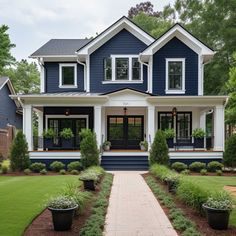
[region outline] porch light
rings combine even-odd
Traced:
[[[70,109],[66,109],[65,112],[65,116],[69,116],[70,114]]]
[[[176,116],[177,112],[177,108],[175,106],[172,110],[172,115],[175,116]]]
[[[124,112],[125,117],[126,116],[127,110],[127,108],[125,107],[123,108]]]

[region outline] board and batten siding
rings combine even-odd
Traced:
[[[166,58],[185,58],[185,87],[186,91],[184,95],[198,95],[198,55],[191,49],[181,41],[175,37],[171,40],[153,55],[153,93],[156,95],[165,95],[166,66]],[[182,94],[177,94],[180,96]],[[169,96],[170,94],[166,94]]]
[[[63,92],[83,92],[84,90],[84,67],[81,65],[75,62],[45,62],[44,66],[45,70],[45,78],[46,76],[45,85],[45,91],[46,93]],[[59,65],[60,63],[67,64],[65,63],[70,63],[77,64],[77,88],[59,88]]]
[[[143,51],[148,45],[145,44],[128,31],[123,29],[94,52],[90,56],[90,92],[94,92],[103,93],[108,92],[119,89],[126,88],[131,88],[136,89],[142,91],[147,91],[147,70],[146,66],[143,66],[143,83],[139,83],[125,84],[126,83],[118,84],[102,84],[102,81],[104,81],[104,58],[109,57],[113,54],[118,54],[122,55],[127,54],[133,54],[137,55]]]
[[[5,84],[3,88],[0,91],[0,128],[4,129],[5,127],[6,129],[7,124],[15,126],[18,129],[22,129],[22,115],[16,113],[16,110],[17,108],[15,103],[9,96],[11,93],[9,89],[7,84]]]

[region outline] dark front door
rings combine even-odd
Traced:
[[[144,138],[144,120],[143,116],[108,116],[107,127],[107,135],[108,139],[111,143],[111,148],[114,149],[139,149],[139,144]]]

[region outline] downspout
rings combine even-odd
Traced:
[[[84,79],[86,77],[86,81],[84,80],[84,88],[86,92],[87,90],[87,79],[86,68],[85,70],[86,66],[86,63],[84,63],[80,61],[79,62],[78,54],[77,56],[77,63],[83,66],[84,66]]]

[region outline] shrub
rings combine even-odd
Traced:
[[[105,174],[105,173],[104,169],[100,166],[93,166],[88,168],[87,167],[86,172],[91,172],[96,174],[99,179],[103,177]]]
[[[201,169],[200,172],[201,175],[207,175],[207,170],[205,169]]]
[[[73,175],[79,175],[79,171],[77,170],[72,170],[70,173]]]
[[[58,172],[62,175],[65,175],[66,174],[66,170],[64,169],[62,169]]]
[[[143,142],[142,140],[139,144],[140,147],[143,146],[147,152],[148,148],[148,143],[145,139]]]
[[[180,172],[180,173],[184,175],[189,175],[190,174],[190,170],[187,169]]]
[[[222,176],[222,171],[220,170],[216,170],[216,174],[219,176]]]
[[[28,152],[28,145],[25,136],[22,131],[18,131],[16,136],[13,141],[10,152],[11,167],[13,171],[18,170],[22,171],[23,170],[29,167],[30,163]]]
[[[48,139],[52,138],[56,135],[53,129],[51,128],[48,129],[43,131],[43,137]]]
[[[195,138],[204,138],[204,137],[206,134],[204,130],[200,128],[197,128],[193,130],[192,136]]]
[[[236,167],[236,134],[233,134],[233,135],[229,137],[226,141],[225,146],[225,151],[223,157],[223,161],[226,166],[231,167]]]
[[[34,162],[36,163],[32,163],[30,166],[30,170],[34,172],[39,173],[41,170],[46,169],[46,165],[44,163],[38,162]]]
[[[51,208],[60,209],[66,209],[76,207],[77,205],[74,199],[63,195],[59,195],[59,196],[52,198],[48,201],[47,206]]]
[[[32,171],[28,168],[24,170],[24,174],[27,175],[29,175],[31,172]]]
[[[46,175],[47,174],[47,170],[46,169],[42,169],[40,172],[41,175]]]
[[[60,137],[64,138],[65,139],[70,139],[74,137],[74,135],[71,129],[69,128],[64,128],[60,133]]]
[[[212,161],[208,163],[207,167],[208,171],[212,172],[216,172],[218,170],[222,170],[223,166],[223,164],[217,161]]]
[[[166,142],[166,138],[164,133],[162,130],[158,130],[155,135],[155,137],[151,147],[149,159],[150,163],[150,165],[152,165],[156,163],[164,165],[168,165],[169,164],[169,160],[168,147]]]
[[[173,129],[165,129],[164,132],[166,139],[174,138],[175,136],[175,130]]]
[[[163,181],[170,175],[172,175],[176,173],[177,172],[175,172],[171,170],[167,167],[162,165],[161,165],[156,164],[152,165],[150,169],[150,173],[151,173],[156,177],[162,181]]]
[[[82,170],[82,166],[81,162],[77,161],[73,161],[75,162],[70,162],[67,166],[68,171],[76,170],[81,171]]]
[[[206,164],[201,162],[194,162],[189,165],[189,169],[194,172],[200,172],[201,170],[206,168]]]
[[[50,169],[56,172],[58,172],[63,169],[65,168],[65,164],[59,161],[55,161],[50,164]]]
[[[82,181],[92,180],[97,181],[98,179],[98,177],[95,173],[91,172],[84,172],[80,174],[79,179]]]
[[[1,167],[2,174],[7,174],[9,169],[8,166],[4,165]]]
[[[99,164],[99,151],[97,146],[96,135],[96,134],[89,129],[82,129],[82,131],[80,133],[81,140],[80,144],[81,156],[81,163],[84,168],[85,168]]]
[[[176,162],[172,164],[171,167],[173,169],[179,172],[180,172],[187,169],[187,165],[181,162]]]

